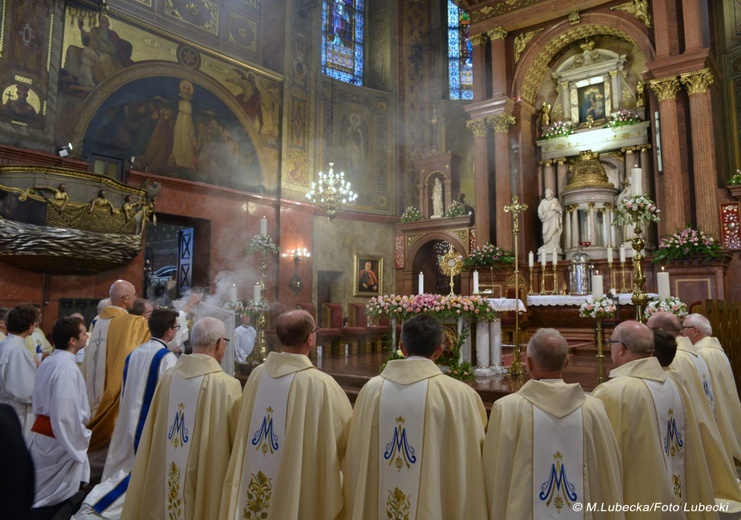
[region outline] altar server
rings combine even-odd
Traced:
[[[148,320],[148,325],[152,338],[135,349],[126,360],[119,414],[111,441],[101,482],[87,496],[80,510],[75,516],[75,520],[97,518],[116,519],[120,518],[130,474],[134,461],[135,451],[138,446],[157,383],[165,371],[176,364],[177,358],[167,347],[167,343],[173,339],[178,331],[178,312],[167,309],[154,309]]]
[[[315,346],[317,328],[312,315],[302,310],[294,310],[282,314],[277,320],[276,331],[282,346],[282,353],[271,352],[264,363],[254,370],[245,386],[236,439],[229,466],[219,519],[259,518],[273,520],[333,520],[341,513],[343,505],[340,471],[344,457],[352,409],[346,394],[332,377],[316,369],[307,356]]]
[[[575,511],[572,506],[576,503],[618,504],[622,502],[622,481],[621,460],[616,440],[602,403],[598,399],[585,395],[579,383],[565,384],[561,375],[568,362],[568,344],[556,329],[540,329],[532,337],[527,345],[526,368],[531,379],[518,391],[496,401],[492,409],[483,454],[488,502],[489,517],[501,519],[540,518],[585,518],[583,511]],[[600,518],[623,518],[623,512],[604,512]]]
[[[37,310],[31,305],[20,305],[12,309],[8,314],[7,323],[8,335],[0,344],[0,402],[12,406],[18,415],[24,435],[29,434],[33,421],[32,403],[34,383],[37,369],[37,365],[33,357],[25,348],[24,341],[34,330],[37,314]]]
[[[36,416],[28,442],[35,469],[35,483],[34,512],[29,518],[51,518],[62,509],[68,510],[66,516],[59,514],[63,518],[68,518],[72,511],[73,505],[70,500],[79,492],[81,484],[89,482],[90,472],[87,454],[91,433],[85,426],[89,418],[89,413],[84,380],[75,360],[76,352],[85,346],[88,335],[84,323],[79,318],[65,317],[58,320],[52,331],[55,347],[54,351],[39,367],[34,388],[33,406]],[[77,506],[82,496],[78,496]]]
[[[219,364],[227,347],[224,324],[215,318],[207,317],[196,322],[190,335],[194,354],[181,356],[176,365],[165,373],[157,387],[137,451],[121,519],[136,520],[174,518],[189,520],[213,519],[217,517],[226,471],[233,442],[240,402],[240,385],[238,381],[224,373]]]
[[[653,333],[644,325],[635,321],[625,321],[616,327],[608,343],[611,347],[611,357],[617,368],[611,371],[609,380],[596,388],[592,395],[603,402],[622,455],[623,477],[623,504],[650,504],[658,502],[667,505],[669,509],[652,512],[654,518],[717,518],[717,512],[705,511],[684,512],[684,505],[709,507],[715,504],[710,477],[706,466],[694,416],[690,407],[686,405],[679,385],[664,372],[658,360],[652,356],[654,349]],[[644,512],[628,511],[625,518],[643,518]],[[671,510],[672,505],[678,505],[678,511]]]
[[[443,328],[432,316],[420,314],[403,324],[401,335],[401,349],[407,359],[389,361],[381,374],[368,382],[362,389],[357,399],[349,437],[343,488],[348,519],[366,519],[407,518],[411,520],[450,519],[482,519],[487,517],[483,467],[481,455],[487,421],[486,412],[480,397],[471,387],[443,374],[434,362],[443,352]]]

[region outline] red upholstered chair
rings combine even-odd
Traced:
[[[323,353],[330,354],[333,341],[340,337],[340,328],[325,328],[323,327],[316,331],[316,346],[323,346]],[[306,311],[313,316],[318,327],[321,324],[317,320],[317,314],[315,305],[310,302],[296,303],[296,307]]]
[[[348,306],[348,323],[350,327],[361,327],[365,326],[366,330],[365,353],[370,353],[371,351],[378,352],[382,352],[382,338],[389,329],[389,325],[377,325],[372,323],[372,319],[366,314],[366,305],[358,303],[350,303]]]
[[[335,303],[325,303],[323,307],[323,322],[324,326],[340,329],[340,339],[333,342],[333,353],[339,354],[343,354],[343,348],[345,344],[349,344],[350,354],[357,355],[358,351],[358,344],[364,341],[366,333],[365,327],[355,327],[343,326],[343,321],[344,317],[342,305]]]

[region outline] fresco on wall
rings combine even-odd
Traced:
[[[107,98],[98,109],[86,131],[83,143],[83,155],[94,154],[134,158],[133,167],[145,171],[162,174],[239,189],[262,192],[265,185],[253,143],[235,115],[216,95],[191,80],[169,76],[161,76],[138,79],[124,85]]]

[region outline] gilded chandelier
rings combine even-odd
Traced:
[[[311,189],[306,195],[307,199],[320,208],[326,210],[329,220],[332,221],[341,209],[343,205],[351,205],[355,203],[358,195],[352,191],[350,182],[345,180],[345,175],[343,171],[336,174],[333,170],[333,163],[329,162],[329,169],[327,173],[320,171],[317,176],[317,181],[312,183]]]

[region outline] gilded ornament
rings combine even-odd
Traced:
[[[254,520],[266,518],[268,514],[272,492],[272,479],[267,477],[261,470],[256,474],[252,474],[247,489],[247,501],[242,513],[242,518],[246,520]]]
[[[702,69],[702,70],[680,74],[680,80],[687,90],[689,95],[706,93],[709,87],[714,82],[714,77],[708,68]]]
[[[179,520],[182,516],[182,500],[179,494],[181,475],[179,467],[172,461],[168,473],[168,479],[167,483],[168,487],[167,504],[168,520]]]
[[[500,39],[504,40],[508,34],[508,32],[501,27],[497,27],[497,28],[491,30],[486,33],[491,40],[495,40]]]
[[[681,88],[679,80],[676,76],[666,77],[666,78],[650,80],[649,83],[650,88],[655,92],[659,101],[675,99]]]
[[[470,36],[469,40],[473,46],[485,46],[488,41],[488,37],[486,33],[482,33]]]
[[[405,520],[409,518],[411,507],[410,498],[404,494],[402,490],[397,487],[392,491],[388,490],[388,497],[386,503],[386,517],[390,520]]]
[[[482,119],[478,119],[474,120],[470,120],[466,122],[466,127],[473,133],[474,137],[486,137],[487,133],[486,120]]]
[[[648,6],[648,0],[633,0],[610,8],[610,10],[616,10],[625,12],[633,15],[641,22],[645,24],[648,29],[652,28],[650,12]]]
[[[540,32],[544,30],[544,27],[539,29],[520,34],[515,38],[514,45],[514,62],[517,63],[529,42]]]
[[[585,187],[607,186],[612,187],[604,168],[597,158],[597,154],[593,153],[589,150],[580,152],[580,159],[572,166],[567,187],[565,188],[568,190]]]
[[[486,121],[494,128],[495,132],[501,133],[505,133],[509,131],[510,127],[516,123],[516,118],[513,116],[504,113],[493,116],[487,118]]]
[[[580,23],[580,15],[578,11],[576,11],[569,14],[568,19],[571,25],[576,25]]]

